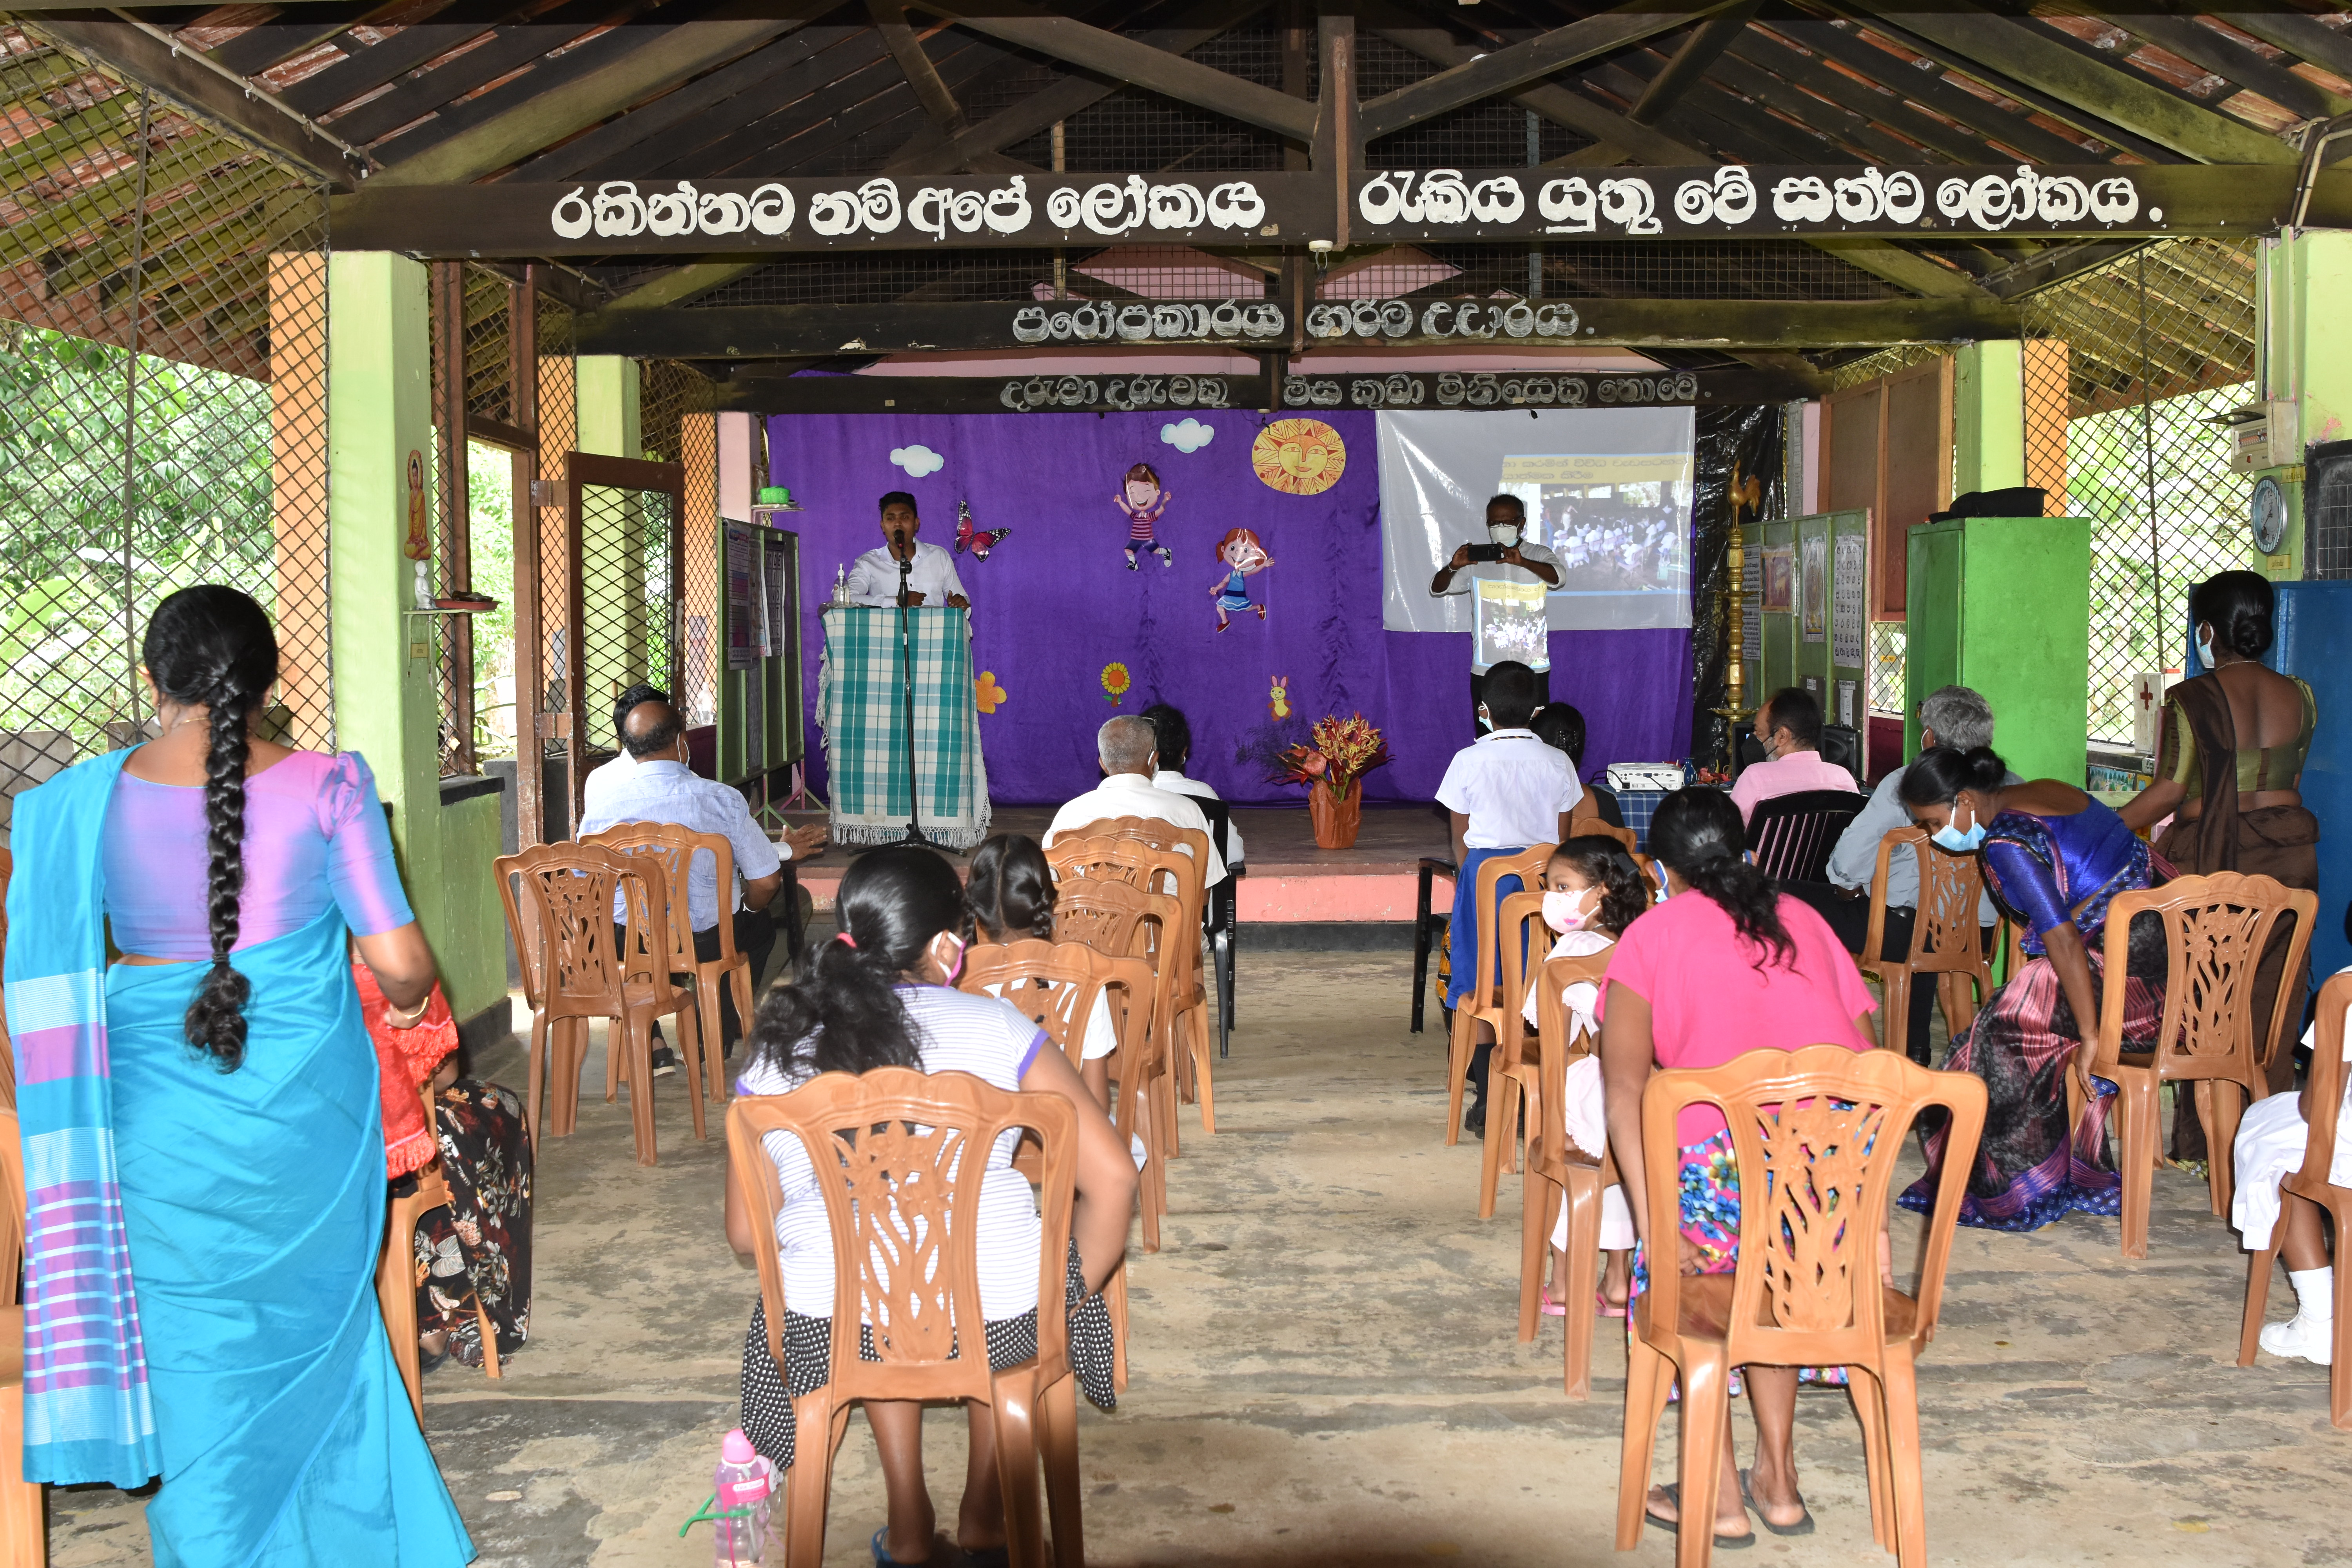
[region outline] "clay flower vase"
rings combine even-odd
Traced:
[[[1335,796],[1328,785],[1318,782],[1309,786],[1308,803],[1318,847],[1328,849],[1344,849],[1353,847],[1360,830],[1363,784],[1360,778],[1350,782],[1344,796]]]

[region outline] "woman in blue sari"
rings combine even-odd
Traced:
[[[435,1568],[468,1563],[474,1552],[411,1410],[373,1292],[387,1194],[375,1056],[363,1025],[346,947],[352,937],[401,1023],[424,1011],[435,962],[400,890],[373,780],[360,758],[293,752],[250,736],[278,668],[273,629],[253,599],[224,586],[177,592],[156,608],[142,649],[161,738],[82,763],[15,800],[6,980],[27,1169],[26,1479],[134,1487],[163,1478],[146,1512],[158,1568],[246,1564]]]
[[[2115,895],[2154,886],[2158,868],[2148,849],[2116,812],[2070,784],[2046,779],[2006,785],[2007,766],[1990,748],[1927,750],[1906,772],[1898,794],[1913,818],[1948,853],[1980,853],[1988,889],[2007,916],[2021,926],[2027,963],[1991,995],[1969,1028],[1955,1040],[1944,1066],[1984,1078],[1989,1090],[1988,1117],[1958,1223],[2014,1232],[2035,1229],[2073,1211],[2112,1216],[2120,1212],[2120,1183],[2107,1148],[2106,1125],[2116,1086],[2088,1073],[2099,1026],[2107,913]],[[2143,912],[2129,933],[2121,1037],[2125,1051],[2150,1049],[2160,1023],[2167,959],[2156,917]],[[1926,1139],[1928,1171],[1901,1199],[1906,1207],[1928,1210],[1943,1176],[1944,1131],[1939,1127]],[[2084,1086],[2086,1110],[2078,1127],[2069,1124],[2068,1073]]]

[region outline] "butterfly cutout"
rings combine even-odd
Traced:
[[[959,500],[955,538],[955,550],[959,555],[968,551],[979,561],[986,562],[993,549],[1009,536],[1010,527],[988,531],[977,530],[972,521],[968,501]]]

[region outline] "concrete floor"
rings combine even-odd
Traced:
[[[1266,953],[1242,963],[1241,1029],[1219,1077],[1220,1134],[1202,1136],[1188,1110],[1163,1252],[1133,1258],[1133,1383],[1115,1415],[1081,1406],[1088,1552],[1100,1564],[1577,1564],[1610,1563],[1622,1414],[1622,1341],[1601,1333],[1591,1403],[1561,1398],[1557,1321],[1531,1345],[1515,1342],[1518,1187],[1510,1182],[1493,1221],[1475,1218],[1475,1145],[1442,1146],[1441,1037],[1405,1033],[1409,956]],[[2121,1259],[2115,1223],[2075,1218],[2029,1237],[1961,1233],[1938,1340],[1920,1379],[1930,1549],[1937,1563],[2188,1565],[2352,1563],[2326,1489],[2340,1484],[2352,1439],[2327,1427],[2325,1370],[2299,1363],[2233,1367],[2243,1259],[2191,1176],[2160,1173],[2149,1260]],[[588,1101],[577,1134],[543,1151],[538,1182],[537,1298],[531,1343],[497,1385],[452,1363],[427,1378],[426,1428],[487,1565],[682,1565],[709,1562],[708,1527],[677,1532],[708,1491],[719,1435],[732,1424],[740,1340],[757,1286],[719,1232],[720,1138],[697,1144],[676,1090],[659,1104],[663,1163],[646,1171],[631,1163],[625,1106]],[[1762,1537],[1762,1562],[1874,1563],[1855,1425],[1842,1394],[1806,1394],[1800,1404],[1799,1465],[1820,1533],[1799,1542]],[[114,1565],[148,1560],[136,1503],[103,1488],[53,1494],[54,1563]],[[854,1422],[835,1476],[829,1564],[860,1564],[884,1508],[869,1436]],[[927,1424],[935,1498],[950,1521],[962,1468],[961,1421],[943,1411]],[[1648,1531],[1635,1561],[1670,1563],[1671,1538]]]

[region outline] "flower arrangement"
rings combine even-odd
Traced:
[[[1292,745],[1278,753],[1276,781],[1325,785],[1334,799],[1343,798],[1365,773],[1393,760],[1387,743],[1378,728],[1359,713],[1343,720],[1330,715],[1314,724],[1309,742]]]
[[[1100,679],[1108,701],[1117,706],[1122,703],[1124,696],[1131,688],[1131,675],[1129,668],[1124,662],[1113,661],[1104,667]]]

